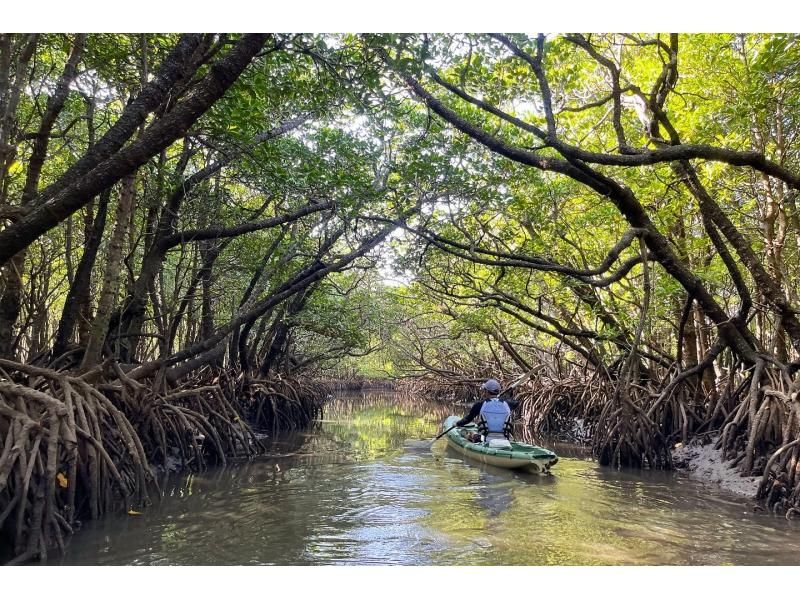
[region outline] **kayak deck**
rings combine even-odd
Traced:
[[[461,435],[461,430],[472,432],[477,432],[477,425],[469,424],[459,429],[455,427],[446,434],[449,446],[461,454],[482,463],[508,469],[514,469],[538,473],[549,473],[549,469],[558,462],[557,454],[538,446],[512,441],[510,449],[488,447],[482,443],[471,442]],[[444,429],[451,428],[460,419],[456,416],[450,416],[444,420]]]

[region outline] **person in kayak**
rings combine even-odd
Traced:
[[[467,439],[473,442],[478,442],[483,439],[478,436],[483,436],[489,441],[506,440],[501,444],[506,444],[511,435],[512,424],[511,419],[511,412],[517,407],[518,402],[511,399],[503,399],[499,397],[502,388],[496,379],[489,379],[480,386],[481,399],[473,404],[468,414],[456,423],[457,427],[462,427],[478,418],[478,424],[479,434],[473,434]]]

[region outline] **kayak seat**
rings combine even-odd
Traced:
[[[490,435],[485,444],[490,448],[505,450],[508,450],[512,448],[511,444],[508,439],[501,437],[493,437]]]

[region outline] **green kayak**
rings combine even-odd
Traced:
[[[481,443],[471,442],[462,436],[462,432],[477,432],[477,426],[473,423],[466,426],[450,430],[446,435],[449,446],[463,455],[482,463],[508,469],[517,469],[537,473],[549,473],[550,468],[558,462],[557,454],[538,446],[511,441],[510,448],[493,448]],[[443,429],[451,428],[460,418],[456,416],[450,416],[444,420]]]

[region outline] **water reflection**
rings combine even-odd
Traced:
[[[800,564],[800,528],[783,520],[752,512],[748,501],[713,491],[680,476],[662,472],[616,472],[579,458],[561,458],[552,476],[544,477],[477,465],[447,449],[444,440],[430,444],[449,408],[400,401],[391,395],[339,398],[329,404],[323,420],[311,431],[272,438],[270,456],[253,463],[167,480],[165,499],[139,517],[122,516],[88,524],[73,538],[63,564],[506,564]]]

